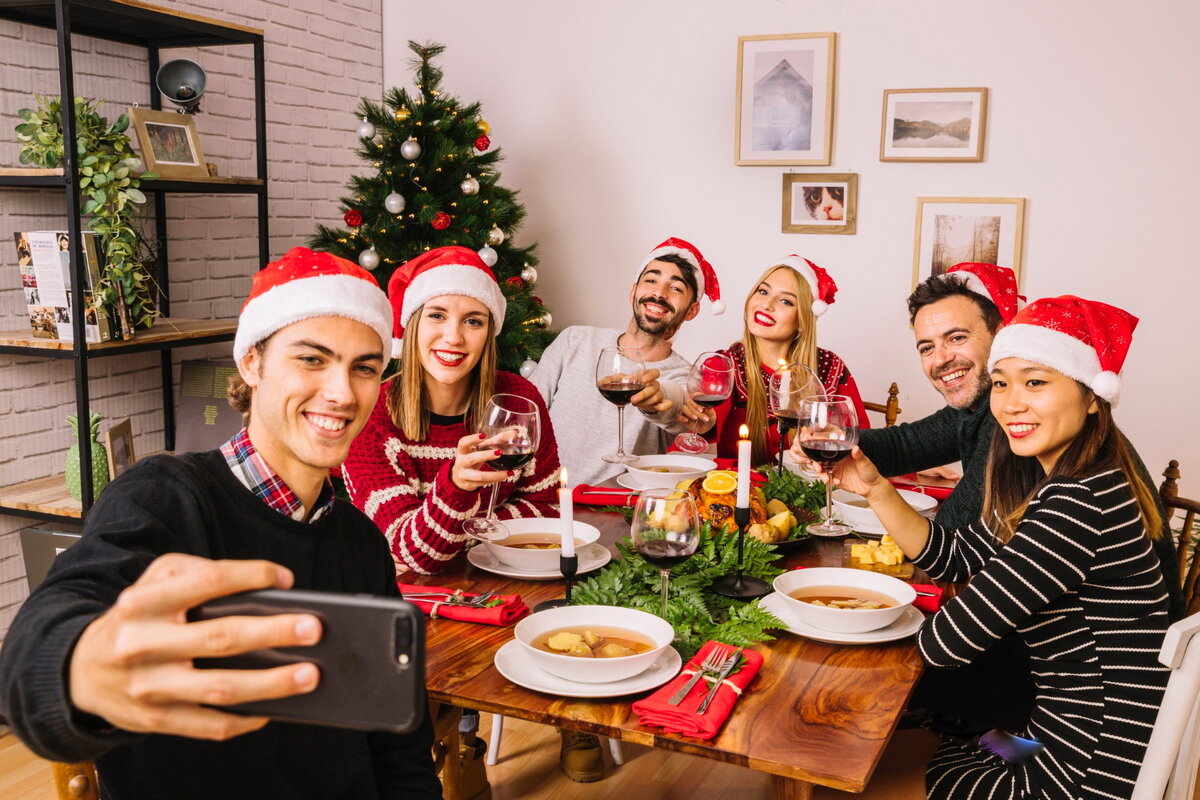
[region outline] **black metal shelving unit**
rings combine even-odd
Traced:
[[[170,321],[170,284],[168,242],[166,234],[167,199],[170,194],[246,194],[256,196],[259,228],[259,266],[267,262],[269,253],[264,58],[264,37],[260,30],[205,18],[181,10],[151,7],[137,0],[0,0],[0,18],[56,30],[59,78],[63,109],[75,107],[72,35],[82,35],[146,47],[152,109],[161,109],[161,97],[155,85],[162,50],[181,47],[249,45],[253,48],[256,149],[256,177],[241,179],[155,180],[142,185],[142,190],[153,197],[159,254],[159,309],[163,317],[152,330],[127,341],[87,345],[84,314],[73,315],[74,342],[51,344],[15,333],[0,333],[0,353],[73,360],[77,419],[87,421],[89,411],[88,360],[151,350],[160,351],[164,418],[164,449],[173,450],[175,434],[172,349],[233,340],[236,321],[207,325],[195,320]],[[65,191],[67,228],[71,241],[72,304],[75,309],[84,308],[80,202],[77,182],[75,117],[64,114],[65,159],[62,170],[6,170],[0,176],[0,187]],[[0,487],[0,512],[46,519],[83,518],[95,499],[90,469],[81,469],[82,502],[77,514],[73,508],[47,510],[45,504],[10,497],[6,490],[15,487]],[[91,451],[87,422],[80,422],[79,445],[81,464],[90,464]]]

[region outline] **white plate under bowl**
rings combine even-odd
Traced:
[[[484,547],[479,544],[468,551],[467,560],[476,567],[501,576],[527,580],[562,580],[562,574],[558,569],[542,572],[523,571],[500,562]],[[577,574],[581,575],[595,570],[605,565],[611,560],[612,556],[608,549],[598,543],[593,543],[576,551],[579,560]]]
[[[654,487],[644,484],[641,480],[640,476],[630,473],[622,473],[616,477],[617,483],[623,487],[631,490],[640,492]]]
[[[788,632],[818,641],[839,644],[871,644],[888,642],[908,637],[916,633],[924,622],[925,616],[920,610],[910,606],[891,624],[883,628],[862,633],[839,633],[818,628],[798,619],[787,604],[787,600],[776,591],[758,600],[761,607],[785,622]]]
[[[549,673],[539,667],[525,648],[514,638],[498,649],[493,659],[497,670],[509,681],[525,688],[557,696],[576,698],[603,698],[616,697],[643,692],[656,688],[668,682],[678,674],[682,666],[682,658],[672,647],[667,647],[657,660],[646,670],[628,679],[600,684],[591,684],[572,681]]]
[[[837,514],[844,522],[862,533],[873,529],[878,530],[882,528],[880,520],[871,508],[852,504],[864,501],[862,496],[843,489],[835,489],[832,493],[832,499]],[[925,494],[903,489],[897,491],[908,505],[918,512],[924,514],[929,512],[937,506],[937,500]]]

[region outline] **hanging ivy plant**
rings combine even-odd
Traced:
[[[103,102],[75,97],[75,109],[78,176],[82,215],[88,218],[89,227],[101,237],[106,265],[97,292],[98,305],[110,313],[122,297],[134,327],[149,328],[158,313],[154,302],[155,284],[146,263],[153,258],[153,251],[141,235],[135,222],[137,207],[145,203],[146,197],[140,189],[142,181],[158,178],[154,172],[138,172],[142,162],[133,151],[127,132],[130,119],[123,113],[111,124],[98,111]],[[21,109],[18,113],[22,121],[15,129],[21,145],[19,161],[23,164],[54,169],[64,163],[61,97],[35,95],[36,107]]]

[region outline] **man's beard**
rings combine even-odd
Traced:
[[[675,308],[661,298],[649,297],[642,300],[635,306],[634,315],[635,323],[639,330],[647,334],[669,338],[674,334],[678,327],[674,317]],[[671,310],[671,314],[656,321],[649,320],[642,312],[642,307],[650,301]]]

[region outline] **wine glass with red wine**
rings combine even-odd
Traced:
[[[521,396],[501,393],[493,395],[485,408],[479,429],[484,438],[477,446],[477,450],[488,450],[501,452],[485,463],[483,468],[499,471],[518,470],[532,459],[538,446],[540,422],[538,408],[534,402]],[[508,534],[507,529],[495,517],[494,513],[499,483],[493,483],[486,516],[466,520],[462,527],[467,534],[483,540],[496,540],[505,538]]]
[[[797,362],[780,366],[772,376],[768,384],[768,409],[775,418],[778,426],[779,439],[778,470],[783,471],[783,455],[788,446],[787,434],[796,428],[802,402],[806,398],[824,396],[824,388],[816,374],[805,364]]]
[[[617,406],[618,412],[618,448],[615,454],[603,456],[602,460],[609,463],[626,464],[636,460],[637,456],[625,453],[623,446],[623,409],[635,395],[646,387],[642,376],[645,371],[641,349],[612,346],[603,348],[598,358],[596,368],[596,382],[598,390],[605,399]]]
[[[667,612],[669,574],[671,569],[695,553],[700,539],[700,525],[698,512],[693,498],[686,491],[677,489],[652,489],[641,492],[634,510],[631,527],[632,538],[636,551],[660,570],[662,610],[664,618]]]
[[[823,395],[806,398],[801,402],[798,419],[801,448],[805,455],[825,468],[830,467],[849,455],[859,438],[858,421],[853,403],[849,397],[837,395]],[[841,536],[851,532],[852,528],[834,518],[832,507],[832,483],[826,481],[826,505],[821,523],[808,526],[809,533],[822,536]]]
[[[694,362],[688,376],[686,389],[693,402],[705,408],[715,408],[730,398],[734,384],[734,364],[728,356],[714,352],[702,353]],[[709,442],[694,430],[675,437],[675,444],[683,451],[693,453],[701,453],[707,450]]]

